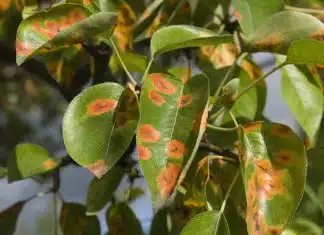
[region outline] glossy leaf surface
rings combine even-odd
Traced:
[[[60,161],[52,158],[47,150],[40,146],[35,144],[23,143],[25,144],[20,144],[16,146],[15,151],[15,156],[12,156],[8,164],[8,176],[10,182],[22,179],[44,173],[54,169],[57,167]]]
[[[204,76],[198,75],[192,78],[187,81],[183,81],[179,78],[168,75],[154,73],[147,76],[145,80],[140,102],[141,116],[137,132],[137,145],[141,166],[151,191],[153,203],[156,207],[161,206],[165,200],[169,198],[176,186],[178,177],[182,169],[183,164],[187,161],[198,141],[201,131],[204,131],[204,125],[207,117],[206,112],[204,112],[209,94],[208,81]]]
[[[19,215],[23,207],[24,203],[25,202],[18,202],[0,213],[0,218],[1,234],[4,235],[11,235],[15,233],[16,225]]]
[[[95,14],[90,16],[90,12],[81,6],[74,4],[65,4],[54,7],[48,11],[37,13],[23,21],[20,25],[17,34],[16,46],[17,58],[17,64],[21,64],[32,56],[48,52],[59,47],[66,47],[70,45],[81,43],[86,40],[90,40],[98,34],[109,31],[112,31],[116,24],[117,18],[117,14],[105,12]]]
[[[284,11],[275,14],[268,19],[268,20],[258,27],[258,29],[249,37],[245,39],[245,44],[242,49],[251,52],[257,52],[261,51],[270,52],[274,52],[283,54],[287,53],[289,48],[293,42],[302,39],[308,39],[322,40],[323,36],[324,25],[321,21],[314,17],[308,14],[298,12],[288,11]]]
[[[281,0],[269,0],[265,1],[253,0],[233,0],[233,5],[235,9],[234,14],[239,22],[241,27],[243,31],[246,35],[250,35],[254,33],[259,26],[266,21],[269,17],[278,12],[284,10],[284,2]]]
[[[139,112],[138,108],[136,95],[131,88],[127,88],[123,91],[123,87],[115,83],[103,83],[92,87],[84,91],[75,98],[70,104],[63,118],[63,132],[64,142],[70,156],[78,163],[83,166],[88,168],[91,172],[99,178],[103,176],[108,170],[112,168],[122,155],[127,148],[134,134],[139,116]]]
[[[135,214],[129,206],[125,203],[119,203],[111,206],[107,211],[106,217],[109,230],[111,235],[130,235],[128,234],[137,235],[142,235],[143,233],[141,225]]]
[[[87,215],[94,215],[104,208],[106,204],[110,201],[115,191],[118,187],[124,175],[124,172],[122,168],[117,165],[118,166],[115,166],[106,174],[100,179],[94,178],[91,183],[88,190],[87,201]]]
[[[324,64],[324,59],[322,55],[323,55],[324,51],[324,43],[316,40],[310,39],[305,39],[303,40],[299,40],[295,42],[290,46],[287,54],[287,58],[286,62],[288,63],[295,64]]]
[[[243,177],[245,186],[247,205],[246,219],[249,235],[281,233],[295,212],[303,194],[306,175],[306,155],[303,143],[294,133],[290,128],[281,124],[264,122],[251,123],[240,129],[241,150],[243,151]]]
[[[60,216],[60,224],[64,235],[73,235],[77,234],[88,235],[100,235],[100,225],[98,220],[97,217],[90,217],[86,216],[86,210],[84,206],[79,204],[71,203],[63,203]]]
[[[195,217],[188,222],[181,232],[181,235],[195,235],[198,233],[202,235],[230,235],[230,233],[229,226],[225,217],[221,212],[217,211],[208,211],[200,214]]]
[[[317,133],[320,127],[323,111],[323,95],[321,89],[313,84],[308,79],[296,66],[292,65],[286,65],[281,69],[282,73],[281,88],[281,93],[290,110],[299,123],[306,133],[310,142],[311,146],[314,146],[317,138]]]
[[[206,29],[193,26],[185,25],[176,25],[174,26],[170,26],[164,27],[155,32],[152,37],[151,42],[151,52],[152,56],[164,53],[169,51],[183,48],[194,47],[199,47],[205,45],[216,45],[224,43],[229,43],[233,41],[233,37],[230,35],[218,35],[212,31]]]

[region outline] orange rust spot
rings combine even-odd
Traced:
[[[181,80],[184,84],[188,82],[191,76],[192,71],[191,68],[187,68],[183,69],[183,70],[181,74],[180,80],[181,78]]]
[[[238,21],[241,21],[243,18],[241,14],[241,13],[236,10],[234,10],[233,14]]]
[[[204,110],[196,115],[196,118],[194,122],[194,127],[193,129],[195,134],[199,134],[200,129],[202,129],[203,133],[205,131],[207,126],[208,110],[206,107]]]
[[[281,40],[280,34],[278,33],[274,33],[269,35],[265,38],[260,40],[255,43],[258,48],[261,49],[272,51],[276,49],[276,47],[280,44]]]
[[[139,127],[139,137],[142,141],[147,142],[152,142],[150,143],[158,142],[160,139],[160,132],[155,129],[152,125],[148,124],[144,124]]]
[[[247,72],[249,76],[250,80],[254,80],[262,76],[262,71],[258,66],[247,60],[243,60],[241,65],[245,72]],[[257,85],[261,85],[260,84],[264,85],[265,83],[262,79],[262,83],[257,83]]]
[[[178,107],[181,108],[188,106],[191,102],[192,103],[193,98],[192,97],[191,95],[181,95],[178,100]]]
[[[93,101],[88,105],[88,107],[87,112],[89,116],[97,116],[115,109],[115,108],[117,105],[117,101],[113,99],[98,99]]]
[[[140,161],[141,160],[149,160],[151,157],[151,151],[147,148],[143,146],[139,145],[137,145],[137,148]]]
[[[54,168],[54,166],[55,168],[57,164],[53,159],[49,159],[44,162],[43,163],[43,167],[45,170],[49,170]]]
[[[174,158],[179,158],[183,157],[183,156],[185,152],[185,145],[181,142],[175,139],[172,139],[168,144],[168,149],[167,147],[168,155],[169,157]]]
[[[277,152],[272,155],[272,159],[275,164],[279,166],[283,166],[285,167],[294,165],[295,159],[294,157],[296,153],[290,150],[282,150],[278,152]]]
[[[106,166],[105,160],[101,159],[102,160],[98,160],[94,163],[87,166],[85,167],[94,174],[97,178],[101,178],[103,175],[107,173],[108,169],[107,164]]]
[[[324,28],[320,28],[322,29],[318,29],[312,33],[311,34],[311,38],[316,40],[323,41],[324,39]]]
[[[165,103],[165,100],[163,96],[156,92],[156,91],[153,90],[149,92],[148,95],[149,99],[155,104],[158,106],[160,106]]]
[[[18,39],[16,41],[16,51],[17,55],[23,56],[27,56],[31,54],[33,51],[33,50],[32,46],[23,42]]]
[[[202,47],[201,54],[202,52],[201,56],[206,59],[209,60],[218,68],[226,67],[232,65],[235,61],[237,56],[237,52],[235,44],[231,44],[227,43],[229,44],[222,44],[216,47],[212,46],[206,46]]]
[[[88,5],[92,3],[92,0],[83,0],[83,4],[86,5]]]
[[[308,137],[304,140],[304,144],[307,151],[308,150],[312,148],[313,146],[313,145]]]
[[[280,124],[273,124],[271,130],[271,134],[275,136],[284,137],[290,137],[294,136],[294,132],[287,126]]]
[[[176,185],[178,177],[181,171],[181,166],[178,164],[170,164],[172,163],[168,164],[167,168],[163,169],[160,175],[158,176],[157,181],[160,191],[162,198],[167,199],[169,198],[173,191]]]
[[[244,124],[244,132],[246,133],[250,133],[257,130],[257,129],[261,129],[262,125],[262,122],[253,122],[249,123],[248,122],[245,126]]]
[[[200,207],[204,207],[205,205],[205,203],[204,202],[191,199],[187,199],[189,200],[184,201],[184,205],[191,208]]]
[[[153,73],[148,75],[152,80],[154,86],[156,90],[164,94],[169,95],[173,94],[176,92],[177,88],[162,75],[157,73]]]

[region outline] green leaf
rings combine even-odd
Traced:
[[[226,17],[229,10],[230,2],[231,1],[225,0],[201,0],[203,1],[198,1],[197,5],[195,6],[195,10],[193,15],[193,19],[194,25],[198,26],[203,27],[211,23],[212,22],[218,24],[216,25],[220,25],[222,21]]]
[[[324,105],[322,92],[319,87],[316,86],[309,81],[305,74],[302,73],[296,66],[292,65],[286,65],[281,69],[282,73],[281,88],[281,93],[290,110],[298,122],[306,133],[310,142],[311,146],[314,146],[316,142],[318,129],[319,130],[323,113],[323,105]]]
[[[128,234],[137,235],[142,235],[143,233],[141,225],[135,214],[129,206],[125,203],[119,203],[111,206],[107,211],[106,217],[110,235],[130,235]]]
[[[59,165],[60,161],[52,158],[47,150],[40,146],[35,144],[23,143],[25,144],[18,144],[15,148],[15,156],[10,157],[8,164],[8,176],[9,182],[11,182],[34,176],[40,174],[50,171],[54,169]]]
[[[129,191],[128,203],[129,201],[130,203],[134,201],[144,195],[145,195],[145,191],[143,189],[139,188],[131,188]]]
[[[275,14],[268,19],[268,20],[258,27],[256,31],[249,37],[243,37],[243,50],[250,52],[273,52],[282,54],[286,54],[288,52],[289,48],[295,41],[303,39],[309,39],[322,40],[323,36],[324,25],[321,21],[314,17],[308,14],[297,12],[288,11],[284,11]],[[296,22],[304,22],[301,24],[296,24]],[[307,52],[305,56],[308,54]]]
[[[298,218],[292,223],[283,231],[282,235],[322,235],[323,233],[322,229],[317,225],[313,222],[309,220],[302,218]]]
[[[62,4],[48,10],[37,13],[26,19],[20,24],[17,34],[16,46],[17,56],[17,64],[21,64],[32,56],[43,54],[59,47],[67,47],[70,45],[81,43],[87,40],[91,40],[98,34],[109,31],[112,32],[117,22],[117,15],[114,13],[102,12],[90,16],[90,12],[81,6],[76,4]]]
[[[86,216],[86,210],[84,206],[79,204],[73,203],[63,203],[60,216],[60,224],[64,235],[73,235],[77,234],[88,235],[100,235],[100,225],[98,220],[97,217],[90,217]]]
[[[93,13],[97,13],[100,12],[101,8],[100,10],[100,4],[101,0],[81,0],[83,4],[89,11]]]
[[[137,147],[141,165],[145,178],[149,185],[151,191],[154,207],[162,206],[165,201],[170,197],[177,183],[178,176],[182,170],[182,167],[190,157],[200,138],[201,132],[203,132],[205,127],[205,122],[207,117],[205,109],[209,95],[209,91],[208,80],[202,75],[198,75],[186,81],[182,81],[180,78],[169,75],[155,73],[147,76],[144,82],[144,88],[142,92],[140,102],[141,116],[137,132]]]
[[[209,211],[199,214],[189,221],[186,226],[185,226],[181,232],[181,235],[194,235],[198,234],[205,235],[230,235],[230,233],[229,226],[225,217],[222,212],[216,211]]]
[[[137,97],[133,90],[128,87],[123,90],[123,87],[115,83],[102,83],[85,90],[75,98],[69,105],[64,116],[62,125],[64,142],[68,152],[73,159],[79,164],[87,168],[95,175],[100,178],[115,165],[127,148],[134,134],[138,122],[139,114]]]
[[[100,179],[94,178],[91,183],[88,190],[87,201],[87,210],[86,214],[89,215],[95,215],[101,210],[105,207],[105,206],[111,199],[114,194],[115,191],[118,187],[124,175],[124,172],[122,168],[117,165],[115,165],[111,170]]]
[[[275,233],[280,234],[284,229],[295,212],[303,195],[306,178],[306,153],[303,143],[290,128],[281,124],[264,122],[250,123],[240,128],[240,140],[241,144],[240,149],[243,154],[242,171],[246,194],[247,206],[246,218],[249,234],[271,234]]]
[[[284,2],[281,0],[269,0],[265,1],[253,0],[233,0],[233,5],[235,9],[235,13],[234,14],[239,22],[244,34],[249,35],[253,34],[257,30],[258,26],[262,25],[269,17],[278,12],[284,10]]]
[[[324,59],[322,55],[323,55],[324,51],[324,43],[316,40],[308,39],[302,39],[304,40],[299,40],[292,43],[288,50],[286,62],[292,64],[324,64]]]
[[[158,210],[154,217],[153,218],[150,230],[150,235],[159,235],[163,234],[164,235],[168,235],[170,231],[169,230],[168,225],[169,209],[167,208],[163,208],[159,210]]]
[[[160,29],[153,34],[151,41],[151,51],[152,57],[169,51],[183,48],[194,47],[199,47],[205,45],[216,45],[224,43],[229,43],[233,42],[233,36],[229,35],[219,35],[211,31],[206,29],[193,26],[185,25],[176,25],[172,26],[167,26]]]
[[[8,173],[6,168],[2,167],[0,167],[0,178],[1,178],[5,177]]]
[[[16,225],[19,215],[23,207],[24,203],[25,202],[18,202],[9,208],[1,212],[0,213],[0,220],[1,234],[4,235],[11,235],[15,233]]]

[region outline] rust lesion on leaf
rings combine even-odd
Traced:
[[[196,118],[194,122],[194,126],[193,129],[194,133],[198,135],[200,130],[202,130],[202,132],[205,132],[207,125],[208,112],[208,108],[206,107],[204,110],[196,115]]]
[[[152,73],[154,74],[149,74],[148,77],[151,78],[153,85],[157,91],[158,91],[164,94],[169,95],[174,94],[177,90],[176,86],[174,85],[169,81],[161,74],[157,73]]]
[[[87,114],[90,116],[97,116],[106,113],[115,109],[117,105],[117,101],[113,99],[107,98],[109,99],[97,99],[93,101],[88,105],[87,110]]]
[[[272,160],[275,164],[279,166],[286,167],[292,166],[295,162],[295,158],[296,154],[294,151],[290,150],[281,150],[281,151],[273,153],[272,156]]]
[[[155,129],[152,125],[148,124],[142,124],[139,128],[138,132],[140,140],[144,141],[145,142],[149,142],[154,143],[159,141],[161,135],[159,131]]]
[[[150,159],[152,154],[150,150],[147,148],[141,145],[137,145],[137,149],[139,158],[141,160],[148,160]]]
[[[163,169],[159,176],[157,177],[157,181],[161,195],[163,199],[168,199],[171,195],[174,190],[177,183],[178,178],[181,171],[181,167],[179,164],[175,164],[169,163],[171,164],[168,164],[167,168]]]
[[[18,39],[16,41],[16,51],[17,55],[22,56],[28,56],[33,53],[34,48],[32,44],[25,42],[22,41]]]
[[[150,92],[149,90],[148,97],[155,105],[160,106],[164,104],[166,102],[164,97],[154,90],[151,90]]]
[[[273,124],[271,128],[271,134],[275,136],[282,137],[293,137],[295,135],[293,131],[287,126],[280,124]]]
[[[241,14],[238,10],[234,9],[233,14],[235,18],[239,21],[243,20],[243,16]]]
[[[311,38],[316,40],[323,41],[324,39],[324,28],[319,28],[321,29],[318,29],[311,33]]]
[[[184,156],[186,148],[185,149],[185,144],[178,140],[174,139],[168,143],[167,151],[168,157],[175,158],[180,158]]]
[[[92,164],[86,166],[86,168],[90,171],[98,178],[100,178],[107,173],[108,169],[107,165],[106,164],[105,160],[101,159],[99,160],[98,160]]]
[[[178,100],[178,103],[177,104],[179,108],[183,108],[191,104],[193,100],[192,96],[190,95],[181,95]]]
[[[243,60],[241,64],[241,65],[245,72],[249,73],[248,74],[249,79],[253,81],[262,76],[262,71],[259,66],[258,66],[254,64],[250,61],[246,60]],[[263,81],[258,82],[257,85],[265,85],[265,81],[261,80]]]
[[[250,133],[255,131],[259,129],[261,129],[262,125],[262,122],[250,122],[252,123],[248,123],[244,125],[244,132],[246,133]]]
[[[260,40],[255,43],[258,49],[265,50],[273,51],[280,45],[281,41],[281,35],[278,33],[273,33],[262,39]]]
[[[56,167],[57,165],[57,164],[53,159],[49,159],[43,162],[43,168],[46,170],[50,170]]]

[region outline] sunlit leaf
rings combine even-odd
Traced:
[[[137,97],[133,90],[128,87],[123,92],[123,87],[115,83],[104,83],[92,87],[84,91],[71,102],[63,118],[63,132],[64,142],[71,157],[79,164],[87,168],[95,175],[99,178],[115,165],[127,148],[134,134],[139,116],[137,101]]]
[[[115,191],[118,187],[124,175],[124,172],[122,168],[117,165],[116,165],[106,174],[100,179],[94,178],[91,183],[88,190],[87,201],[87,215],[94,215],[104,208],[104,207],[111,199]]]
[[[129,206],[125,203],[119,203],[111,206],[107,211],[106,217],[109,230],[111,235],[130,235],[128,234],[137,235],[142,235],[143,233],[141,225],[135,214]]]
[[[73,203],[63,203],[60,216],[60,224],[64,235],[73,235],[77,234],[88,235],[100,235],[100,225],[98,220],[97,217],[91,216],[92,217],[86,216],[86,210],[84,206],[79,204]]]
[[[90,40],[100,33],[112,31],[115,26],[117,19],[116,13],[102,12],[90,16],[90,12],[81,6],[74,4],[64,4],[51,8],[50,10],[37,13],[23,21],[20,25],[17,34],[16,46],[17,56],[17,63],[20,64],[31,57],[48,52],[59,47],[66,47],[70,45],[81,43],[87,40]]]
[[[259,26],[266,21],[269,17],[278,12],[284,10],[284,2],[281,0],[269,0],[265,1],[253,0],[233,0],[233,5],[235,9],[234,11],[234,15],[238,20],[243,31],[246,35],[250,35],[254,33]]]
[[[47,172],[52,170],[56,168],[60,161],[52,158],[47,150],[40,146],[35,144],[23,143],[25,144],[18,144],[15,149],[15,156],[10,157],[8,164],[8,176],[9,182],[11,182],[33,176]]]
[[[284,54],[288,52],[289,48],[295,41],[303,39],[313,39],[321,41],[323,38],[324,25],[321,21],[314,17],[308,14],[298,12],[288,11],[284,11],[275,14],[269,18],[261,25],[260,25],[252,35],[242,40],[245,41],[242,49],[251,52],[257,52],[261,51],[270,52],[274,52]],[[296,24],[296,22],[303,22],[300,24]],[[304,55],[307,56],[308,52]]]
[[[155,32],[152,37],[151,42],[151,52],[152,56],[164,53],[169,51],[183,48],[194,47],[199,47],[205,45],[216,45],[224,43],[229,43],[233,41],[233,37],[230,35],[218,35],[211,31],[206,29],[193,26],[185,25],[176,25],[164,27]]]
[[[320,127],[323,111],[323,105],[324,105],[322,92],[319,87],[316,86],[309,81],[305,74],[302,73],[296,66],[292,65],[286,65],[281,69],[282,73],[281,87],[281,91],[282,95],[290,110],[299,123],[306,133],[310,142],[311,146],[314,146],[317,138],[317,133]]]
[[[241,144],[240,149],[243,155],[242,157],[243,177],[245,186],[247,205],[246,219],[249,235],[281,233],[295,212],[299,204],[303,194],[306,176],[306,155],[303,143],[294,133],[290,128],[281,124],[264,122],[250,123],[240,128],[240,138]]]
[[[218,211],[208,211],[202,213],[191,219],[181,232],[181,235],[194,235],[198,234],[205,235],[230,235],[230,233],[229,226],[225,217],[224,214]]]
[[[18,219],[18,217],[23,207],[24,203],[25,202],[19,202],[8,208],[0,213],[0,220],[1,234],[4,235],[11,235],[15,233],[16,224]]]
[[[289,48],[288,52],[287,53],[287,58],[286,62],[288,63],[295,64],[324,64],[324,59],[322,55],[323,55],[324,51],[324,43],[316,40],[310,39],[305,39],[303,40],[299,40],[293,43],[292,44]]]
[[[182,170],[182,167],[188,159],[197,143],[196,143],[201,132],[204,128],[204,124],[207,118],[205,110],[208,97],[208,81],[203,75],[198,75],[184,82],[180,78],[167,75],[154,73],[147,76],[145,80],[140,102],[141,116],[137,132],[137,148],[139,152],[140,162],[146,179],[149,185],[151,192],[154,206],[158,207],[162,205],[164,201],[168,199],[176,186],[178,177]]]

